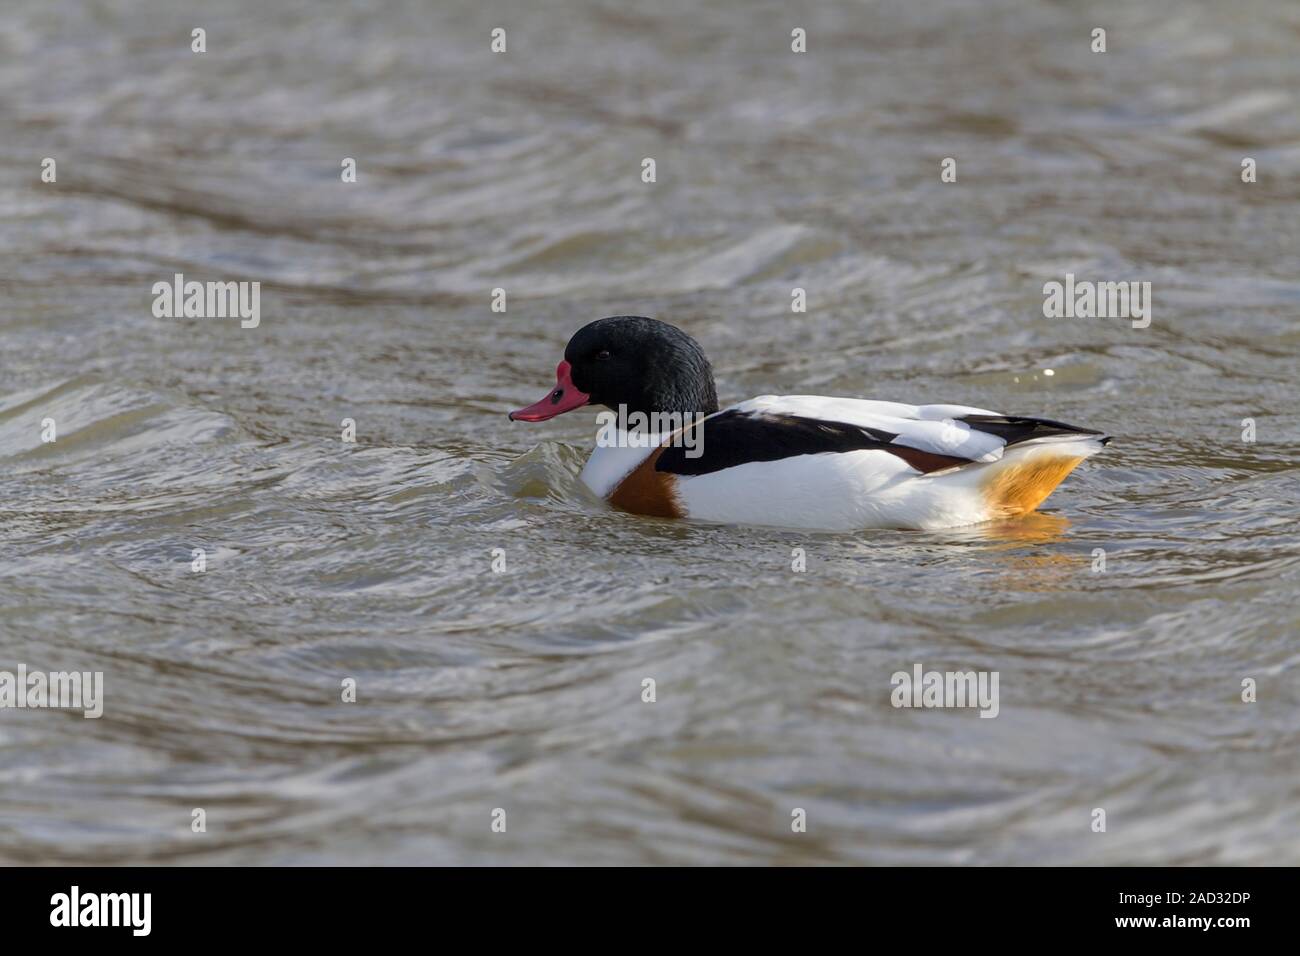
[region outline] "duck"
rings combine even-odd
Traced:
[[[1112,439],[1102,432],[1040,417],[1013,415],[956,404],[915,405],[893,401],[805,395],[763,395],[720,409],[711,364],[698,343],[680,328],[658,319],[627,315],[593,320],[572,335],[557,366],[555,386],[539,402],[508,413],[513,422],[542,422],[589,405],[604,406],[596,446],[580,473],[581,483],[617,510],[659,518],[818,531],[855,531],[886,528],[931,531],[1015,518],[1033,512],[1078,464],[1102,449]]]

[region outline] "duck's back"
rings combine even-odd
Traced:
[[[1082,459],[1100,450],[1109,439],[1098,432],[1046,419],[1004,415],[988,410],[956,405],[925,405],[814,396],[762,396],[719,411],[706,419],[687,440],[671,436],[658,448],[629,455],[629,449],[597,449],[583,477],[614,505],[635,512],[710,521],[820,530],[851,530],[882,527],[932,529],[967,525],[1031,512]],[[589,480],[589,473],[604,475],[598,485]],[[605,452],[622,452],[622,460]]]

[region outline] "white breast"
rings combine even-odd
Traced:
[[[622,447],[631,444],[625,433],[620,432],[619,444],[597,444],[580,474],[580,480],[599,497],[604,498],[657,447],[663,437],[657,434],[651,436],[646,447]]]

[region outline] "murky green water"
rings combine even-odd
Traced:
[[[198,16],[169,3],[51,1],[5,7],[0,33],[0,668],[103,670],[105,715],[0,709],[0,861],[122,863],[1223,863],[1300,862],[1300,652],[1296,651],[1300,434],[1295,418],[1300,289],[1300,10],[1286,2],[1128,4],[828,2],[797,9],[779,3],[230,3]],[[605,511],[575,480],[595,429],[591,413],[526,427],[504,416],[544,392],[569,334],[592,317],[647,313],[687,328],[714,358],[724,403],[771,391],[956,402],[1075,421],[1117,436],[1031,519],[994,528],[839,535],[674,524]],[[889,676],[914,666],[1000,672],[1000,714],[892,708]],[[261,324],[153,317],[151,286],[179,272],[191,279],[262,281]],[[1153,321],[1043,318],[1043,283],[1065,276],[1152,282]],[[1092,27],[1108,29],[1108,53],[1089,51]],[[792,28],[807,29],[808,53],[790,53]],[[41,158],[57,159],[57,183],[40,182]],[[492,28],[507,29],[507,53],[490,53]],[[207,53],[189,52],[193,27],[207,30]],[[357,160],[358,182],[339,181],[343,157]],[[791,313],[792,288],[806,289],[808,312]],[[1258,183],[1241,182],[1242,158],[1257,161]],[[957,182],[939,181],[943,158],[957,160]],[[339,441],[343,418],[356,421],[356,445]],[[807,833],[790,831],[794,807],[807,810]],[[207,833],[191,832],[192,809],[206,809]],[[641,182],[643,158],[656,159],[657,183]]]

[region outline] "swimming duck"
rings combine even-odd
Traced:
[[[541,422],[589,404],[605,406],[601,435],[580,476],[584,484],[616,508],[642,515],[825,531],[889,528],[936,530],[1019,516],[1033,511],[1082,460],[1102,449],[1110,439],[1100,432],[1043,418],[1007,415],[985,409],[949,404],[921,405],[835,397],[763,395],[719,410],[711,364],[692,337],[668,323],[642,316],[616,316],[593,321],[574,333],[557,368],[555,388],[537,403],[510,413],[511,421]]]

